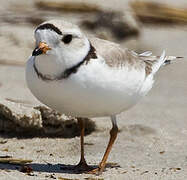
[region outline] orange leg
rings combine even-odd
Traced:
[[[101,162],[100,161],[99,168],[99,172],[102,173],[106,165],[106,162],[108,158],[110,152],[115,141],[117,136],[118,130],[117,126],[116,126],[112,128],[110,132],[110,139],[106,150]]]
[[[86,172],[91,170],[91,167],[88,166],[84,157],[84,136],[85,126],[85,122],[84,118],[77,118],[79,126],[80,126],[81,134],[80,140],[81,150],[81,154],[80,163],[79,161],[78,165],[75,166],[75,169],[82,172]]]
[[[112,124],[113,126],[111,130],[110,131],[110,139],[107,147],[101,162],[100,161],[99,168],[95,169],[90,171],[89,173],[93,174],[97,174],[97,173],[101,174],[103,171],[106,165],[106,162],[108,158],[109,154],[116,139],[118,131],[118,129],[116,121],[116,116],[111,116]]]

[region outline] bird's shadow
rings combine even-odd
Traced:
[[[78,171],[75,169],[75,165],[58,164],[54,164],[46,163],[48,164],[40,163],[31,163],[24,166],[31,168],[33,173],[36,172],[56,173],[74,174],[79,174],[84,172],[82,171]],[[19,165],[6,163],[0,163],[0,169],[3,170],[9,170],[22,171],[23,165]],[[114,163],[107,163],[106,166],[106,168],[119,168],[120,166],[118,164]],[[99,166],[91,165],[91,168],[95,169],[96,168]]]

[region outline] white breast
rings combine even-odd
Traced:
[[[31,91],[36,97],[40,101],[50,107],[68,115],[80,117],[95,117],[108,116],[119,113],[129,108],[138,102],[141,97],[146,94],[148,90],[152,87],[153,82],[151,77],[147,82],[145,80],[145,71],[138,71],[132,68],[129,72],[128,69],[124,67],[120,69],[108,67],[107,65],[95,59],[91,60],[88,65],[82,65],[79,69],[77,73],[73,74],[68,78],[60,81],[44,81],[38,78],[33,68],[33,57],[31,57],[27,63],[26,72],[26,79],[28,86]]]

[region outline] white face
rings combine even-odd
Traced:
[[[52,75],[56,75],[60,74],[65,70],[74,66],[81,62],[87,54],[90,48],[90,45],[88,39],[81,32],[78,28],[66,29],[65,26],[60,35],[56,32],[50,29],[37,29],[35,32],[36,45],[36,49],[33,52],[33,56],[36,56],[35,62],[37,67],[40,72],[45,74]]]

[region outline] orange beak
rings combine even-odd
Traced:
[[[47,51],[51,49],[47,44],[47,43],[44,42],[40,42],[38,46],[38,47],[35,48],[32,54],[32,56],[37,56],[42,54],[46,54]]]

